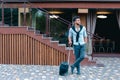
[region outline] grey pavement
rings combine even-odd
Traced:
[[[65,76],[59,76],[58,71],[59,73],[59,66],[52,66],[48,65],[44,66],[40,65],[21,65],[5,64],[0,64],[0,80],[120,80],[120,58],[113,58],[97,57],[93,59],[97,60],[97,63],[101,63],[104,64],[104,67],[92,66],[81,66],[81,75],[77,75],[75,70],[74,74],[70,74],[70,68],[69,71],[69,75]]]

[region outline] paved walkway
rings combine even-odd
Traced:
[[[59,69],[59,67],[57,66],[48,66],[32,65],[12,65],[0,64],[0,80],[120,80],[120,58],[95,58],[93,59],[97,59],[97,63],[102,63],[106,66],[102,67],[94,66],[81,66],[81,75],[79,75],[79,76],[75,74],[71,75],[69,72],[69,75],[67,76],[60,76],[58,75]],[[68,71],[70,72],[70,70]]]

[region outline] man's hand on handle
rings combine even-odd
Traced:
[[[73,46],[72,45],[72,41],[69,41],[69,47]]]

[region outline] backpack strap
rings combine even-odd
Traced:
[[[72,28],[77,34],[76,38],[76,42],[78,42],[79,36],[79,34],[83,27],[84,26],[80,25],[80,29],[78,33],[75,29],[75,26],[72,26]]]

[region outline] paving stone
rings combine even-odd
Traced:
[[[70,67],[69,70],[69,75],[65,76],[59,76],[59,66],[41,65],[20,65],[4,64],[0,64],[0,80],[120,80],[120,58],[114,58],[98,57],[100,58],[96,57],[93,59],[97,60],[97,63],[101,63],[105,65],[103,66],[81,66],[81,75],[77,75],[75,69],[75,74],[71,74],[70,71]]]

